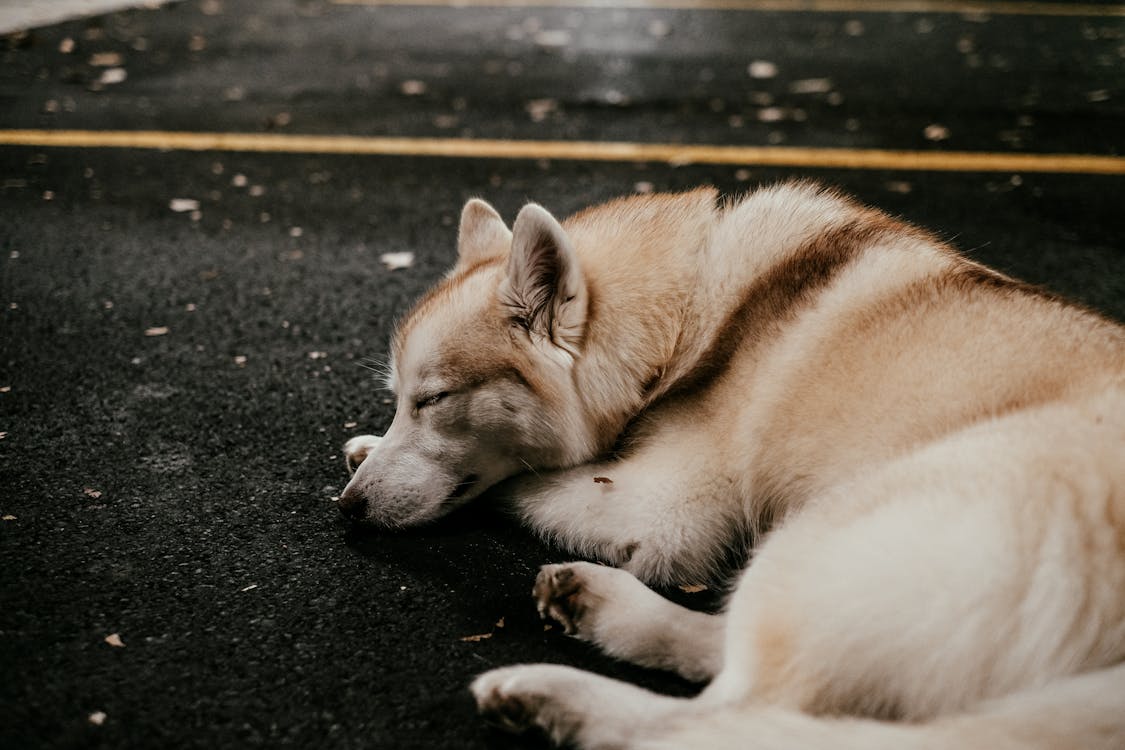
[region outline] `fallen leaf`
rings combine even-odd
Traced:
[[[93,488],[85,487],[83,490],[84,494],[92,498],[96,499],[101,497],[103,493]]]
[[[170,330],[167,326],[156,326],[145,329],[144,335],[148,337],[154,337],[168,334]]]
[[[613,480],[607,477],[601,476],[597,476],[593,478],[594,483],[605,484],[612,484]]]
[[[462,637],[458,640],[465,642],[477,642],[488,639],[492,637],[492,633],[484,633],[486,634],[471,635]]]
[[[380,260],[390,271],[412,267],[414,259],[414,254],[407,251],[405,252],[397,252],[385,253],[380,256]]]
[[[92,54],[88,61],[88,64],[95,67],[116,67],[121,65],[123,61],[123,56],[117,52],[100,52]]]
[[[689,585],[681,585],[679,588],[686,593],[696,593],[707,590],[708,586],[704,584],[693,584]]]
[[[112,647],[121,648],[125,647],[125,645],[118,633],[113,633],[104,637],[104,641]]]

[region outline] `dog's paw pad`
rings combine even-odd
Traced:
[[[354,472],[367,456],[378,445],[382,438],[374,435],[361,435],[349,439],[345,444],[343,450],[347,465],[350,472]]]
[[[563,625],[566,633],[573,635],[578,633],[580,624],[588,606],[586,582],[578,564],[544,565],[538,575],[532,592],[535,599],[540,616],[545,619],[549,617]]]
[[[473,683],[471,690],[476,700],[478,711],[488,723],[510,732],[521,733],[534,726],[539,701],[532,696],[522,694],[510,684],[511,680],[505,680],[503,676],[495,672],[484,674]]]

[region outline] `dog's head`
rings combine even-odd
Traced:
[[[397,399],[396,414],[386,434],[363,460],[340,498],[340,508],[355,521],[372,526],[401,527],[429,521],[476,496],[495,483],[526,469],[564,465],[589,458],[590,428],[580,417],[571,370],[581,353],[588,308],[588,289],[570,240],[560,224],[544,209],[531,203],[520,212],[510,232],[493,207],[474,198],[462,210],[458,242],[458,261],[448,275],[424,296],[400,324],[392,340],[388,384]]]

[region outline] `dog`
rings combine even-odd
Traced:
[[[615,657],[708,684],[693,698],[673,698],[562,665],[521,665],[486,672],[470,686],[481,713],[510,730],[541,729],[555,742],[586,748],[1124,748],[1125,738],[1125,328],[1086,309],[982,266],[927,233],[814,183],[790,181],[723,202],[715,189],[626,197],[560,221],[536,204],[523,207],[510,230],[487,202],[470,199],[461,215],[456,266],[406,315],[393,337],[387,384],[397,396],[397,413],[384,437],[359,436],[344,448],[356,469],[338,504],[356,523],[391,528],[428,522],[500,483],[518,515],[539,533],[589,561],[545,566],[533,586],[539,611]],[[689,611],[644,585],[706,580],[752,541],[755,551],[718,615]]]

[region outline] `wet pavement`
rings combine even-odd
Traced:
[[[1123,172],[1125,21],[1113,3],[1079,16],[1027,14],[391,6],[203,0],[74,21],[7,37],[0,48],[0,135],[21,129],[219,132],[737,145],[1107,157],[1107,173],[1045,172],[793,168],[689,163],[266,153],[82,147],[0,146],[0,694],[0,747],[539,747],[495,733],[476,720],[464,686],[480,670],[520,661],[565,662],[682,695],[695,689],[677,679],[616,663],[540,624],[528,595],[537,565],[569,557],[533,539],[485,500],[435,526],[399,535],[354,535],[330,501],[347,479],[339,446],[352,434],[385,430],[392,408],[363,363],[382,356],[394,319],[451,264],[459,206],[474,194],[490,199],[509,220],[527,199],[563,214],[622,193],[715,184],[728,194],[794,175],[822,179],[940,233],[976,258],[1125,320]],[[716,606],[720,582],[703,593],[667,592],[694,607]],[[412,251],[412,265],[392,270],[380,259]]]

